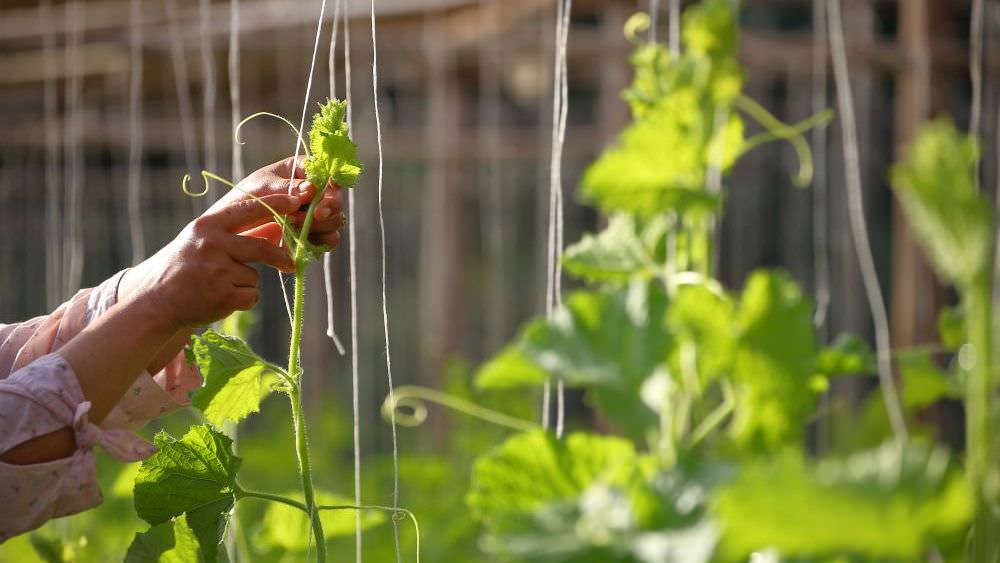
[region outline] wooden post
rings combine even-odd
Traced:
[[[944,300],[944,293],[925,257],[917,245],[902,209],[897,201],[894,206],[893,237],[893,270],[891,299],[891,327],[894,349],[937,341],[936,316]],[[901,156],[903,150],[914,137],[921,123],[932,115],[932,59],[930,36],[932,21],[940,22],[943,18],[935,17],[943,7],[942,0],[908,0],[898,3],[900,47],[906,63],[901,66],[897,75],[895,117],[896,153]]]
[[[421,219],[420,262],[420,290],[421,362],[423,381],[438,388],[447,360],[458,350],[462,323],[462,287],[464,282],[462,268],[462,194],[456,181],[456,168],[450,156],[451,148],[460,136],[461,93],[451,51],[430,32],[425,40],[428,69],[427,85],[428,91],[426,130],[429,155]]]

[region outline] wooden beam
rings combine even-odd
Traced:
[[[919,248],[902,209],[896,200],[894,209],[892,257],[893,261],[891,321],[894,348],[924,344],[937,341],[936,316],[944,300],[943,291],[925,257]],[[899,6],[899,33],[901,50],[908,63],[899,67],[897,76],[895,113],[896,154],[902,156],[903,150],[914,137],[921,124],[932,115],[933,105],[932,94],[933,70],[930,39],[932,27],[942,26],[944,22],[933,16],[942,6],[940,0],[909,0]]]

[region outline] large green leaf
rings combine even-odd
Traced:
[[[692,369],[696,370],[696,378],[702,386],[720,376],[728,375],[731,371],[737,344],[737,334],[734,323],[734,306],[729,296],[720,290],[715,290],[704,284],[680,286],[668,308],[667,316],[672,342],[670,350],[670,366],[673,373],[682,376]]]
[[[733,111],[733,103],[742,88],[743,78],[734,58],[737,33],[736,12],[732,3],[725,0],[710,0],[693,6],[685,13],[683,38],[688,47],[679,56],[671,54],[665,45],[650,43],[640,45],[630,60],[635,70],[634,81],[624,94],[632,109],[634,120],[620,135],[615,144],[604,152],[585,173],[582,182],[582,196],[608,213],[623,211],[645,218],[656,217],[672,212],[680,216],[716,213],[720,207],[721,195],[707,187],[707,174],[710,167],[726,173],[745,148],[743,120]]]
[[[498,533],[521,530],[534,511],[548,503],[564,499],[573,499],[595,482],[616,486],[627,486],[637,469],[637,455],[632,444],[624,439],[584,434],[570,434],[562,443],[544,431],[514,435],[492,453],[482,457],[477,461],[473,471],[473,480],[467,500],[474,517],[484,522],[491,531]]]
[[[205,379],[204,385],[192,394],[192,404],[201,411],[210,422],[219,426],[226,422],[238,422],[250,414],[258,411],[261,400],[271,393],[273,386],[279,379],[272,367],[252,351],[244,341],[234,336],[228,336],[209,330],[201,335],[192,338],[190,354]]]
[[[296,508],[285,504],[271,503],[266,510],[257,539],[263,546],[276,547],[289,551],[306,551],[308,541],[312,541],[313,537],[310,533],[310,523],[305,513]],[[355,510],[349,508],[343,510],[325,510],[320,513],[324,534],[327,539],[355,534]],[[361,530],[366,530],[384,523],[387,519],[386,512],[365,509],[361,513]],[[317,504],[325,506],[342,505],[354,505],[354,500],[323,491],[316,491]],[[301,492],[290,492],[283,495],[289,498],[302,500]]]
[[[740,342],[736,355],[733,375],[737,392],[737,404],[731,429],[733,437],[737,442],[756,449],[768,449],[796,441],[802,434],[807,417],[811,415],[817,396],[813,386],[816,364],[817,347],[812,321],[812,306],[802,295],[798,286],[784,275],[776,272],[758,271],[749,278],[744,289],[736,315]]]
[[[235,480],[242,460],[231,452],[232,440],[206,425],[192,426],[181,439],[177,440],[162,432],[157,435],[155,441],[159,451],[143,462],[135,481],[134,500],[136,511],[141,518],[153,525],[160,524],[184,513],[210,507],[220,510],[228,510],[234,500]]]
[[[671,212],[681,213],[712,214],[718,210],[721,202],[719,195],[706,189],[705,174],[711,162],[727,170],[743,147],[743,124],[735,114],[716,131],[711,120],[697,118],[701,111],[697,92],[689,91],[671,94],[669,101],[650,109],[646,117],[629,125],[622,133],[616,145],[608,149],[585,173],[582,182],[582,195],[607,213],[623,211],[647,218]],[[714,144],[724,147],[721,152],[709,150]]]
[[[500,353],[481,366],[475,377],[476,386],[482,389],[492,389],[496,390],[538,386],[542,386],[548,377],[547,373],[523,353],[519,342],[516,342],[502,349]]]
[[[486,388],[507,388],[522,384],[542,384],[546,376],[565,381],[568,385],[586,388],[608,418],[634,435],[641,436],[657,419],[656,414],[640,400],[640,391],[644,382],[665,363],[668,341],[665,325],[666,296],[661,284],[635,281],[627,286],[600,291],[581,291],[571,294],[550,321],[539,319],[529,322],[523,330],[517,342],[483,367],[477,376],[477,385]]]
[[[891,174],[893,187],[906,212],[909,223],[936,268],[941,275],[964,289],[976,283],[988,283],[989,267],[992,258],[993,222],[991,207],[988,201],[978,190],[975,177],[975,170],[980,156],[975,140],[959,132],[948,119],[942,118],[925,125],[907,150],[903,161],[894,166]]]
[[[715,528],[704,519],[705,490],[676,472],[669,474],[656,473],[654,460],[638,455],[630,442],[617,438],[575,433],[561,441],[540,431],[513,436],[495,451],[477,460],[467,501],[474,516],[485,524],[488,533],[480,544],[490,553],[527,561],[574,563],[697,563],[708,560],[715,548]]]
[[[799,454],[788,453],[746,466],[740,476],[718,494],[714,510],[723,528],[721,553],[723,561],[746,561],[749,555],[757,550],[774,549],[783,556],[793,558],[817,558],[849,556],[862,560],[889,561],[918,561],[935,542],[942,549],[950,549],[956,537],[961,537],[971,513],[970,498],[962,475],[951,469],[947,451],[913,445],[902,450],[892,442],[877,449],[854,455],[842,461],[828,461],[806,466]]]
[[[157,525],[144,532],[136,534],[125,556],[125,563],[207,563],[196,536],[187,524],[186,520],[183,516],[172,521],[168,521]]]
[[[597,235],[586,234],[581,241],[567,248],[563,261],[563,267],[572,275],[594,282],[626,282],[635,277],[652,277],[660,266],[656,262],[654,256],[654,248],[650,248],[641,236],[636,220],[628,214],[615,214],[610,218],[607,228]]]

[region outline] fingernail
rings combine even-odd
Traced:
[[[322,207],[316,210],[315,215],[316,219],[322,220],[326,219],[331,216],[332,212],[331,208],[326,207]]]
[[[299,194],[304,194],[308,192],[312,188],[312,184],[309,182],[301,182],[298,187],[297,190]]]

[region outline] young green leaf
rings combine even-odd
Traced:
[[[826,376],[855,375],[870,375],[876,373],[876,357],[866,342],[854,334],[841,334],[830,346],[822,349],[819,353],[817,360],[817,372]]]
[[[258,411],[261,400],[268,395],[279,378],[275,373],[275,368],[255,354],[243,340],[234,336],[228,336],[209,330],[199,336],[193,336],[190,348],[192,359],[199,368],[205,381],[203,385],[192,394],[192,404],[201,411],[209,421],[218,426],[227,421],[236,423],[250,414]]]
[[[193,426],[179,441],[162,432],[157,435],[155,441],[159,451],[143,462],[135,481],[134,492],[135,509],[139,516],[152,525],[160,524],[184,513],[212,506],[218,509],[227,502],[231,505],[234,500],[234,491],[236,475],[242,462],[241,458],[232,453],[232,440],[206,425]]]
[[[966,291],[975,283],[988,283],[989,267],[992,259],[993,233],[993,218],[990,204],[977,188],[974,172],[979,159],[979,151],[975,140],[959,132],[949,119],[942,118],[924,126],[912,144],[908,147],[904,160],[893,167],[891,175],[893,188],[905,210],[910,224],[940,274]]]
[[[304,163],[307,179],[321,189],[331,182],[343,188],[353,187],[363,168],[357,156],[357,149],[349,137],[349,132],[345,120],[347,109],[347,102],[331,99],[320,105],[320,112],[314,115],[312,126],[309,133],[309,139],[311,154]]]
[[[760,461],[746,467],[736,481],[722,489],[715,504],[715,513],[724,529],[720,561],[745,561],[754,551],[770,548],[782,556],[794,559],[825,560],[837,556],[866,561],[918,561],[935,545],[944,552],[946,561],[956,544],[960,547],[971,512],[970,496],[962,476],[951,469],[947,452],[940,448],[928,448],[913,444],[901,451],[895,443],[888,443],[877,449],[856,454],[842,461],[832,460],[808,467],[797,454],[788,453]]]

